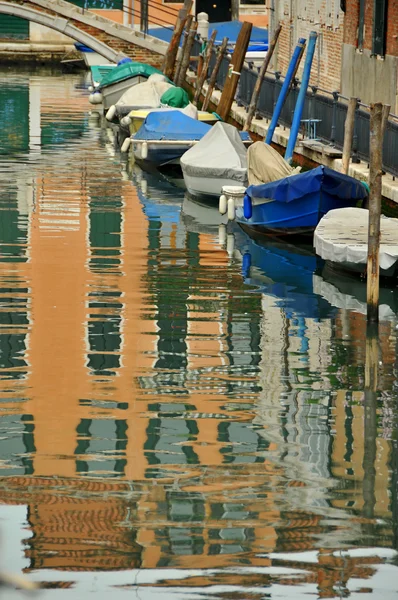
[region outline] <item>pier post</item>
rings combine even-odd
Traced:
[[[376,323],[378,319],[379,289],[379,256],[380,234],[381,199],[382,185],[382,144],[383,140],[382,129],[382,104],[378,102],[370,105],[370,145],[369,200],[368,254],[367,267],[367,317],[368,321]]]
[[[197,85],[193,102],[196,107],[200,98],[200,97],[204,82],[207,76],[212,53],[213,47],[217,33],[217,30],[213,30],[210,39],[207,44],[201,73],[198,72]]]
[[[191,11],[193,4],[193,0],[186,0],[184,3],[184,8],[180,9],[172,37],[166,54],[164,60],[162,68],[164,75],[172,80],[174,68],[179,46],[180,40],[187,18]]]
[[[193,19],[193,15],[188,15],[185,23],[185,27],[183,33],[184,38],[181,50],[180,57],[177,62],[174,78],[174,84],[178,82],[183,58],[185,54],[186,47],[188,39],[188,35],[191,28],[192,23]]]
[[[185,81],[187,71],[189,66],[192,47],[195,39],[198,23],[195,21],[191,23],[191,28],[188,34],[186,47],[185,48],[185,52],[182,57],[181,68],[180,68],[178,81],[175,82],[177,86],[182,86]]]
[[[239,33],[229,67],[229,70],[217,110],[218,114],[224,121],[228,119],[239,81],[240,76],[250,39],[252,28],[252,23],[244,22]]]
[[[278,38],[282,28],[283,27],[279,24],[275,31],[272,39],[269,45],[268,51],[260,69],[253,92],[250,103],[244,126],[242,131],[249,131],[251,123],[256,110],[263,80],[275,49]]]
[[[347,112],[344,129],[344,139],[342,161],[342,172],[347,175],[348,173],[352,147],[354,128],[355,117],[358,99],[354,97],[351,97],[348,103]]]
[[[219,70],[223,59],[225,55],[228,43],[229,38],[224,37],[221,45],[219,49],[215,64],[212,72],[210,78],[206,95],[202,106],[202,110],[207,111],[214,88],[216,83]]]

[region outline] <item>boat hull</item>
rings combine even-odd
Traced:
[[[175,145],[160,146],[155,143],[153,145],[148,141],[147,148],[147,153],[144,159],[142,152],[142,144],[133,144],[133,153],[136,160],[156,167],[162,167],[168,165],[179,165],[180,158],[190,146],[188,145],[176,143]]]
[[[111,106],[116,104],[117,102],[126,91],[133,86],[143,82],[147,81],[148,77],[141,75],[135,75],[133,77],[119,81],[111,85],[101,88],[103,99],[103,104],[104,110],[108,110]]]
[[[220,195],[221,195],[223,186],[234,186],[241,185],[241,181],[230,178],[220,178],[197,176],[197,177],[188,174],[184,171],[184,167],[182,165],[182,170],[186,187],[189,194],[197,198],[201,198],[211,200],[218,205]]]

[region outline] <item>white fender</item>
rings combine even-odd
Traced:
[[[227,211],[227,198],[225,194],[222,194],[219,199],[219,211],[221,215],[225,215]]]
[[[88,86],[88,90],[91,94],[94,90],[94,87],[91,85]]]
[[[141,145],[141,157],[144,161],[148,156],[148,146],[147,142],[143,142]]]
[[[224,246],[226,242],[226,226],[223,224],[221,224],[220,223],[218,232],[219,236],[219,244],[222,246]]]
[[[124,141],[121,148],[121,152],[128,152],[131,142],[131,138],[129,137],[127,137]]]
[[[146,196],[148,189],[148,184],[147,180],[143,178],[140,183],[141,192]]]
[[[108,121],[112,121],[116,113],[116,106],[114,105],[112,105],[108,110],[106,114],[106,118]]]
[[[230,197],[229,199],[228,197],[227,207],[228,220],[233,221],[235,218],[235,202],[234,198]]]
[[[102,97],[102,93],[100,92],[95,92],[89,95],[89,99],[90,103],[95,104],[101,104],[103,99]]]
[[[235,239],[233,234],[228,234],[227,239],[227,252],[229,256],[232,256],[234,251]]]
[[[132,121],[131,117],[130,116],[126,116],[121,119],[121,125],[123,125],[125,127],[129,127]]]

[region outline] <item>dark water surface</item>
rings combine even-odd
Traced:
[[[309,248],[296,248],[270,241],[260,246],[238,229],[226,232],[217,211],[184,198],[184,190],[122,161],[107,130],[90,113],[83,76],[46,72],[8,71],[0,70],[0,379],[0,523],[2,568],[42,583],[39,599],[127,598],[152,599],[375,598],[398,598],[397,296],[383,289],[378,364],[378,392],[365,392],[366,327],[363,283],[344,279],[318,265]],[[8,589],[2,597],[21,597]]]

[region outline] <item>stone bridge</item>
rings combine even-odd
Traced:
[[[66,35],[78,42],[86,45],[110,61],[115,62],[126,56],[134,60],[147,63],[157,67],[161,66],[163,58],[167,51],[168,44],[158,39],[98,15],[90,11],[82,9],[64,0],[0,0],[0,13],[16,16],[48,27]]]

